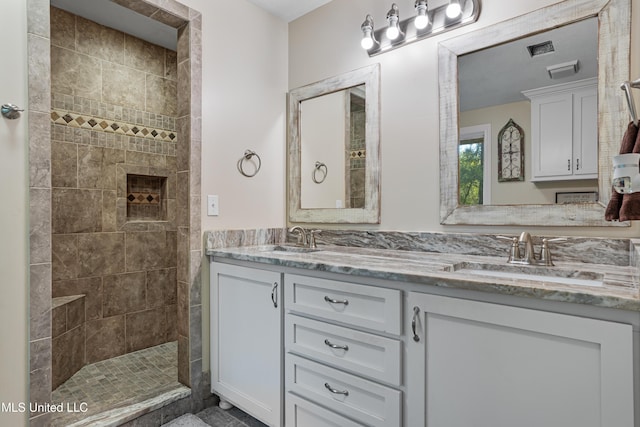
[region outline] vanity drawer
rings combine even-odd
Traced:
[[[316,316],[330,320],[383,332],[401,335],[401,292],[397,290],[297,275],[285,275],[285,307],[289,311]]]
[[[286,413],[287,427],[364,427],[364,425],[359,423],[354,422],[342,416],[314,404],[291,393],[286,394]]]
[[[387,338],[368,333],[329,324],[290,314],[287,314],[285,325],[285,344],[287,351],[312,358],[377,380],[399,386],[401,381],[401,344],[399,340]]]
[[[288,353],[286,359],[286,384],[287,390],[338,413],[368,426],[381,427],[390,427],[401,426],[401,392],[393,389],[320,364]]]

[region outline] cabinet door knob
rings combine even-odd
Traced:
[[[348,394],[350,393],[346,390],[338,390],[333,388],[328,384],[330,383],[325,383],[324,385],[330,392],[334,394],[338,394],[346,396],[350,395]]]
[[[339,300],[333,299],[325,295],[324,300],[327,302],[334,304],[344,304],[345,306],[349,304],[349,301],[345,299],[346,300]]]
[[[324,341],[325,345],[326,345],[333,349],[337,349],[341,350],[348,351],[349,349],[348,345],[339,345],[331,343],[328,339],[325,339]]]
[[[277,302],[277,291],[278,283],[276,282],[275,281],[272,288],[271,297],[272,301],[275,309],[276,308],[278,307]]]
[[[420,338],[417,334],[416,328],[417,318],[420,312],[420,311],[419,307],[415,306],[414,306],[413,310],[414,312],[411,324],[413,336],[413,340],[416,342],[420,342]]]

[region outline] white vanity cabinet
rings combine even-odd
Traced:
[[[531,100],[531,146],[532,160],[531,181],[548,181],[590,179],[598,179],[597,79],[593,78],[536,89],[522,92]]]
[[[410,292],[404,318],[411,329],[407,331],[407,415],[411,426],[448,427],[454,426],[529,427],[632,427],[634,423],[632,325],[482,302]]]
[[[210,300],[211,304],[211,351],[212,391],[220,396],[221,400],[227,401],[270,426],[279,427],[283,425],[282,382],[282,277],[282,273],[215,262],[211,262],[210,280],[211,288]]]
[[[285,274],[285,402],[287,427],[353,426],[402,427],[402,393],[399,389],[402,382],[402,347],[400,336],[402,330],[401,291],[397,290],[291,274]]]

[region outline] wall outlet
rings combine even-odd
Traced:
[[[219,202],[218,195],[208,195],[207,200],[207,212],[208,216],[218,216],[219,214]]]

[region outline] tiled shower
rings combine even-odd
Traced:
[[[56,8],[51,8],[51,86],[52,282],[52,390],[63,383],[83,366],[178,339],[177,322],[177,146],[181,137],[176,128],[177,104],[177,56],[175,52],[133,37]]]

